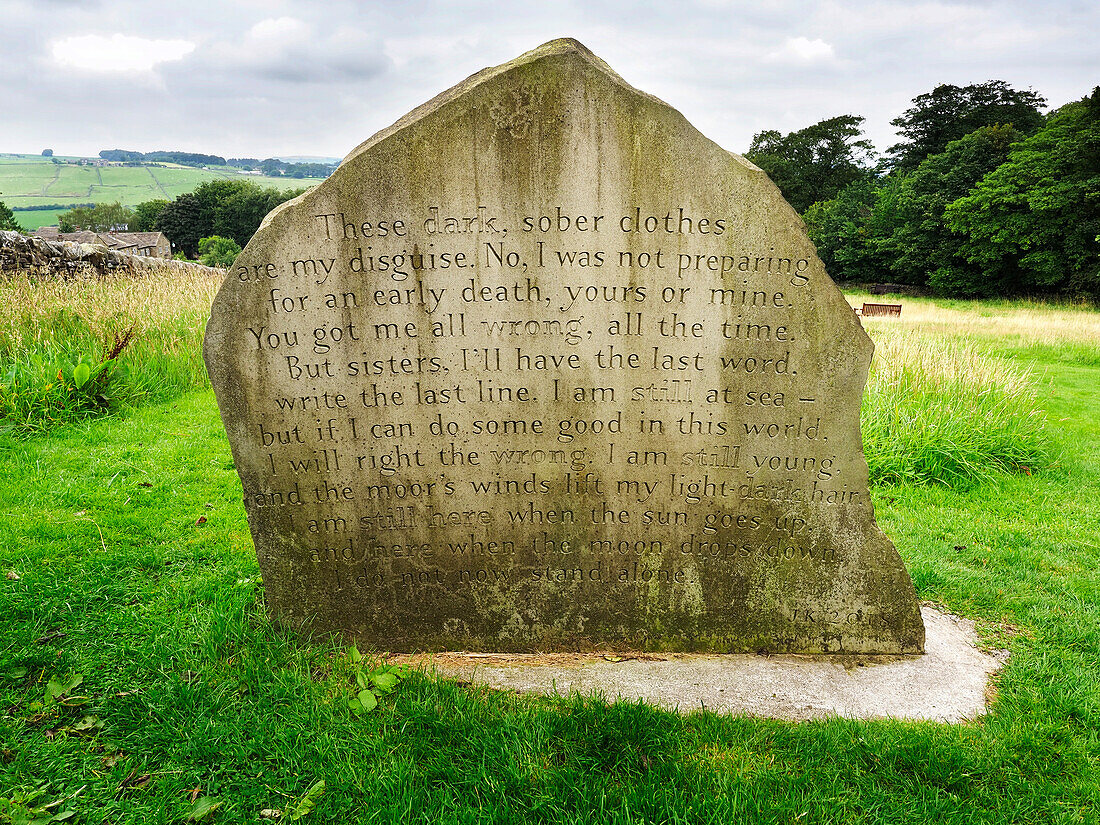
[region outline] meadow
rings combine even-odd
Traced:
[[[128,207],[153,199],[171,200],[181,194],[192,191],[203,182],[222,179],[251,181],[261,186],[286,190],[312,186],[319,180],[243,175],[228,167],[204,169],[170,164],[139,166],[81,166],[63,162],[68,158],[59,158],[60,164],[43,156],[3,154],[0,158],[0,199],[13,210],[20,225],[29,230],[56,223],[56,215],[65,209],[25,211],[26,207],[55,204],[69,206],[90,203],[120,203]]]
[[[864,320],[878,347],[862,416],[878,519],[903,556],[922,599],[976,620],[984,644],[1012,653],[991,694],[989,714],[968,725],[832,719],[800,724],[699,712],[684,716],[642,704],[589,697],[537,698],[410,672],[367,714],[349,710],[360,677],[377,672],[385,651],[356,653],[335,639],[310,638],[270,625],[228,445],[198,355],[201,328],[215,284],[46,284],[15,280],[0,283],[0,375],[3,379],[0,573],[0,822],[71,815],[79,822],[263,821],[278,809],[286,821],[433,822],[1092,823],[1100,811],[1100,314],[1088,308],[1021,302],[960,303],[905,299],[902,318]],[[112,403],[51,396],[81,358],[90,364],[132,327],[135,337],[118,355]],[[11,375],[22,375],[14,402]]]

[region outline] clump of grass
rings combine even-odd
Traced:
[[[1000,360],[984,356],[956,342],[935,341],[900,332],[878,341],[861,412],[863,440],[872,483],[895,483],[942,484],[959,489],[990,479],[999,473],[1028,472],[1050,461],[1045,414],[1039,405],[1039,386],[1035,379]]]
[[[131,407],[145,400],[164,400],[191,388],[209,385],[201,355],[202,330],[222,274],[172,272],[162,276],[85,278],[69,280],[35,279],[20,273],[0,280],[0,427],[26,433]]]

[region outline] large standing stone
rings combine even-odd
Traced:
[[[873,345],[818,259],[798,216],[759,169],[707,140],[670,106],[631,87],[575,40],[556,40],[501,67],[484,70],[425,104],[355,149],[329,181],[272,213],[232,268],[214,304],[204,352],[236,462],[271,612],[280,620],[339,630],[388,650],[458,648],[512,651],[600,646],[681,650],[920,652],[925,636],[913,588],[897,552],[874,523],[857,417]]]

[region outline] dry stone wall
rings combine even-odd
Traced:
[[[7,231],[0,231],[0,275],[22,273],[38,278],[85,278],[118,275],[140,276],[178,272],[198,271],[209,272],[210,268],[194,263],[120,253],[99,245],[51,241]]]
[[[708,141],[671,107],[634,89],[576,41],[560,40],[467,79],[356,148],[327,182],[271,213],[226,278],[207,326],[205,355],[239,472],[269,608],[278,620],[344,633],[388,651],[454,648],[512,651],[601,647],[729,651],[919,653],[925,637],[912,584],[895,549],[874,523],[858,416],[873,345],[815,254],[801,221],[760,169]]]

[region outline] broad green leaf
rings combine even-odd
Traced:
[[[355,645],[352,645],[348,652],[348,656],[349,660],[353,663],[357,663],[361,661],[363,657]]]
[[[91,372],[90,367],[85,363],[80,363],[74,368],[73,377],[75,386],[79,389],[89,380]]]
[[[98,717],[94,715],[85,715],[79,722],[65,729],[77,733],[85,733],[97,731],[103,728],[104,722]]]
[[[360,689],[366,689],[369,687],[368,678],[367,674],[366,674],[361,671],[356,673],[356,681]]]
[[[68,678],[63,680],[58,677],[51,677],[47,684],[44,700],[46,705],[50,705],[59,701],[71,692],[75,688],[84,682],[82,674],[72,674]]]
[[[187,817],[187,821],[199,821],[205,818],[211,814],[224,803],[216,798],[203,796],[197,799],[191,807]]]
[[[378,703],[376,694],[370,690],[362,690],[358,693],[357,698],[366,712],[374,710],[377,706]]]
[[[64,692],[64,687],[62,682],[55,677],[52,677],[47,684],[44,699],[44,703],[48,706],[57,702],[59,698]]]
[[[399,678],[397,674],[390,672],[376,672],[371,674],[370,678],[376,688],[384,693],[392,691],[396,686]]]
[[[310,814],[314,809],[325,789],[325,780],[318,780],[292,808],[287,811],[289,819],[296,821]]]

